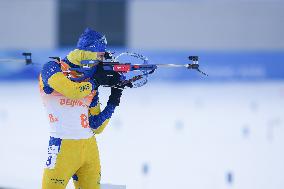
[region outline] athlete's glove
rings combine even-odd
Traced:
[[[116,72],[110,71],[106,71],[102,73],[99,73],[95,74],[93,78],[98,85],[108,86],[112,86],[117,85],[120,81],[120,75]]]
[[[94,82],[99,86],[99,85],[108,86],[112,86],[117,85],[120,81],[121,75],[117,72],[110,70],[105,70],[103,69],[103,65],[99,64],[97,67],[96,73],[94,73],[93,78]]]
[[[111,87],[111,96],[110,94],[109,99],[107,103],[107,104],[111,104],[115,106],[119,106],[120,100],[122,93],[123,89],[119,88]]]

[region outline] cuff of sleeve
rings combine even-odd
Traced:
[[[108,106],[114,107],[119,106],[119,100],[117,99],[110,98],[107,103]]]
[[[116,107],[116,106],[111,103],[108,103],[106,107],[107,111],[111,112],[111,115],[113,113]]]

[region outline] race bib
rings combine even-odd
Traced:
[[[61,140],[60,138],[58,141],[58,139],[51,137],[50,141],[49,142],[48,152],[48,156],[47,160],[45,164],[45,168],[52,169],[54,169],[56,164],[57,157],[60,150]]]

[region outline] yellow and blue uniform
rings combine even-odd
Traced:
[[[98,189],[100,186],[100,177],[101,173],[100,166],[99,154],[96,140],[94,135],[102,132],[108,123],[113,113],[116,106],[109,102],[102,112],[100,106],[96,83],[91,81],[77,82],[71,81],[69,77],[76,77],[76,73],[68,72],[69,67],[73,67],[80,66],[80,60],[89,59],[97,60],[97,53],[78,49],[69,53],[67,57],[60,62],[50,61],[44,65],[39,79],[40,85],[40,90],[47,113],[50,124],[50,138],[48,151],[48,155],[44,172],[42,186],[43,189],[64,189],[72,176],[76,189]]]

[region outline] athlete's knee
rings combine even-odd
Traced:
[[[68,180],[63,178],[61,178],[45,177],[44,179],[43,177],[42,188],[43,189],[65,189],[68,183]]]

